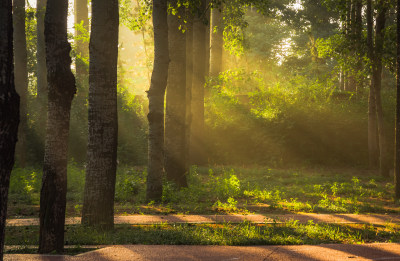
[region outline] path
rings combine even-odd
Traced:
[[[299,214],[271,215],[254,214],[256,215],[139,215],[117,216],[115,218],[115,224],[150,224],[173,223],[220,223],[224,222],[237,223],[247,221],[255,223],[278,223],[293,220],[297,220],[301,223],[306,223],[311,220],[315,223],[326,223],[355,224],[362,223],[375,224],[396,223],[400,223],[400,215],[368,214],[325,214],[301,213]],[[38,225],[39,223],[38,218],[31,218],[27,219],[7,219],[7,226],[17,226]],[[80,217],[66,218],[66,224],[80,224]]]

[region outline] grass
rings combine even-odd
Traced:
[[[172,183],[164,182],[163,198],[161,204],[145,203],[146,170],[142,168],[136,168],[120,167],[117,174],[115,213],[120,215],[139,214],[164,214],[173,213],[192,214],[265,213],[281,214],[298,212],[317,213],[400,213],[400,206],[393,201],[394,191],[392,181],[370,173],[357,170],[332,170],[316,169],[284,170],[264,168],[231,168],[225,167],[203,168],[192,167],[188,177],[189,187],[179,190]],[[41,172],[34,169],[15,169],[12,174],[9,201],[9,217],[38,217],[38,209]],[[67,216],[80,216],[82,207],[84,182],[84,169],[75,164],[70,163],[68,171]]]
[[[73,225],[67,226],[65,235],[66,245],[78,246],[87,245],[137,244],[168,245],[280,245],[318,244],[325,243],[361,243],[384,242],[400,242],[400,236],[399,225],[389,225],[383,226],[361,225],[316,224],[312,223],[300,224],[294,221],[281,224],[253,224],[249,223],[235,224],[180,224],[144,225],[116,225],[114,229],[110,231],[95,230],[79,225]],[[16,245],[25,246],[38,244],[38,226],[28,227],[8,227],[6,231],[6,245]]]

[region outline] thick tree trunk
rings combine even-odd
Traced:
[[[395,199],[398,200],[400,199],[400,0],[397,0],[397,27],[396,31],[397,35],[397,55],[396,59],[397,69],[397,88],[396,107],[396,111],[395,132],[395,172],[394,176],[395,190]]]
[[[371,77],[371,82],[369,91],[368,114],[368,143],[369,161],[369,165],[370,169],[377,170],[379,163],[379,156],[378,133],[376,109],[376,101],[375,92],[374,88],[375,86],[372,81],[372,75]],[[372,5],[371,0],[367,0],[367,39],[368,57],[372,66],[374,58],[373,35],[373,28],[372,9]]]
[[[7,209],[8,191],[11,171],[14,164],[14,155],[17,138],[19,119],[19,97],[15,89],[14,81],[13,50],[13,37],[12,2],[11,0],[0,1],[0,33],[2,37],[0,39],[0,261],[3,261],[3,256],[4,238],[6,222]]]
[[[170,60],[167,83],[166,106],[165,129],[165,169],[167,179],[174,182],[180,187],[187,187],[186,172],[187,174],[186,163],[186,150],[185,152],[186,130],[185,126],[186,120],[186,73],[182,73],[186,71],[186,34],[180,30],[180,21],[178,17],[185,17],[185,9],[182,5],[178,10],[177,14],[173,15],[168,15],[168,29],[169,27],[168,39]],[[170,5],[177,6],[177,0],[170,0]]]
[[[84,59],[87,59],[89,54],[89,50],[87,42],[81,40],[77,40],[76,47],[77,56],[76,61],[76,77],[77,81],[81,87],[86,86],[85,82],[87,81],[88,71],[88,67],[84,61]],[[85,30],[89,31],[88,7],[88,0],[74,0],[75,16],[75,24],[82,24]],[[83,33],[79,30],[75,29],[75,37],[79,38],[79,37]],[[79,96],[79,89],[78,94]]]
[[[222,6],[219,8],[213,8],[211,12],[211,29],[210,52],[210,77],[217,77],[222,70],[222,63],[223,41],[223,16],[221,10]]]
[[[205,61],[205,77],[207,77],[209,76],[210,68],[210,50],[211,26],[210,22],[211,18],[211,11],[209,7],[210,1],[211,0],[206,0],[206,9],[207,7],[206,14],[206,19],[207,25],[206,23],[205,42],[206,46]]]
[[[44,145],[45,129],[47,129],[42,126],[46,126],[47,108],[47,97],[48,93],[47,78],[46,53],[45,45],[44,28],[44,21],[46,6],[46,0],[37,0],[37,10],[36,14],[37,24],[37,49],[36,58],[37,62],[36,66],[37,82],[37,95],[36,100],[39,106],[38,121],[36,130],[40,139],[41,149],[41,157],[43,157],[44,149]]]
[[[99,227],[106,229],[112,228],[114,224],[114,201],[117,159],[117,141],[118,131],[117,108],[117,74],[118,52],[118,29],[119,25],[118,0],[98,0],[92,2],[92,21],[90,45],[89,88],[89,128],[86,177],[83,208],[82,215],[82,224]]]
[[[205,158],[204,129],[204,94],[206,59],[207,46],[206,43],[206,27],[201,17],[195,17],[193,24],[193,71],[192,94],[192,114],[190,150],[190,160],[192,164],[202,165],[206,162]],[[201,5],[200,10],[205,10],[206,0],[201,0]]]
[[[189,11],[187,16],[186,43],[186,140],[185,144],[186,148],[185,147],[186,155],[186,169],[189,170],[190,166],[190,157],[189,159],[190,151],[190,144],[191,128],[192,114],[191,110],[192,90],[193,68],[193,15]]]
[[[27,99],[28,83],[27,60],[27,49],[25,27],[25,0],[14,0],[13,3],[14,46],[15,51],[14,54],[14,60],[15,86],[16,90],[20,97],[20,121],[18,137],[18,141],[16,149],[17,161],[21,167],[25,167],[26,163],[26,152],[27,116]]]
[[[70,112],[71,104],[73,98],[76,91],[75,80],[70,67],[71,63],[71,59],[69,55],[71,48],[67,36],[68,0],[48,0],[46,10],[45,23],[46,58],[48,71],[47,80],[49,85],[48,96],[48,110],[42,187],[40,198],[40,220],[39,253],[49,253],[55,251],[59,253],[63,252],[64,240],[64,231],[67,183],[67,160]]]
[[[382,7],[378,14],[376,21],[375,51],[374,60],[372,68],[373,68],[372,83],[374,87],[376,102],[376,110],[378,123],[378,127],[380,160],[380,173],[382,176],[389,177],[389,172],[391,167],[389,162],[388,147],[386,137],[384,119],[381,96],[382,67],[382,56],[384,40],[384,32],[387,7]]]
[[[167,84],[169,61],[168,38],[167,9],[167,0],[159,0],[157,1],[153,1],[153,17],[154,39],[154,66],[151,79],[150,89],[148,90],[149,108],[148,118],[149,124],[148,174],[147,179],[147,188],[146,197],[148,201],[157,201],[161,200],[162,192],[162,187],[164,139],[164,101],[165,91]]]

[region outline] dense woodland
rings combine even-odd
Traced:
[[[399,1],[389,0],[157,0],[36,0],[1,0],[0,13],[0,124],[1,246],[4,242],[7,199],[11,175],[10,193],[22,188],[32,198],[31,205],[40,205],[39,253],[62,252],[64,247],[64,228],[66,209],[70,201],[74,202],[85,226],[113,229],[115,201],[142,194],[138,202],[153,204],[175,202],[169,191],[193,193],[199,188],[193,181],[197,167],[218,166],[287,169],[295,168],[350,169],[377,176],[389,185],[391,202],[400,199],[400,146],[397,142],[400,138],[400,92]],[[225,172],[228,182],[218,199],[235,206],[236,176]],[[214,177],[210,168],[210,183],[220,184],[222,178]],[[79,188],[79,199],[70,200],[74,187]],[[141,174],[133,181],[127,168]],[[353,178],[353,185],[358,187],[359,181]],[[23,188],[16,185],[25,181]]]

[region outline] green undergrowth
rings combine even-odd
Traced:
[[[247,222],[239,224],[203,224],[199,225],[187,224],[137,225],[116,225],[112,231],[105,231],[84,227],[80,225],[67,226],[65,235],[66,245],[72,245],[76,246],[87,245],[136,244],[169,245],[266,245],[291,245],[333,243],[353,243],[388,242],[400,242],[400,236],[399,227],[394,225],[379,226],[361,225],[316,224],[312,222],[302,224],[295,221],[282,224],[252,224]],[[30,227],[8,227],[6,233],[6,245],[38,245],[38,226]]]
[[[366,171],[354,170],[298,169],[288,170],[272,169],[264,167],[245,168],[229,167],[197,168],[193,165],[188,176],[188,188],[179,189],[172,183],[165,181],[162,201],[158,203],[145,201],[146,177],[146,168],[119,167],[117,174],[115,202],[115,213],[119,215],[140,214],[230,214],[270,213],[281,214],[298,212],[319,213],[400,213],[400,206],[394,203],[393,184],[391,179],[378,176]],[[41,172],[35,169],[17,169],[12,172],[9,201],[9,216],[14,217],[38,216]],[[68,169],[67,216],[80,216],[82,207],[85,174],[84,169],[76,164],[70,163]]]

